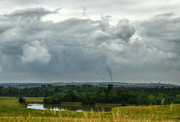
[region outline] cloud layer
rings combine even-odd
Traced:
[[[47,15],[56,13],[62,10],[48,10],[42,7],[36,8],[31,8],[16,10],[13,12],[0,15],[0,69],[1,83],[6,81],[11,82],[12,80],[19,81],[27,81],[31,80],[39,82],[40,81],[99,81],[110,81],[145,82],[171,82],[178,83],[180,77],[176,74],[180,73],[180,38],[179,34],[180,30],[180,17],[175,17],[172,13],[168,14],[157,15],[147,20],[137,21],[131,21],[127,19],[120,19],[117,24],[111,24],[111,17],[103,15],[102,14],[99,20],[86,19],[70,18],[61,22],[45,21],[41,19]]]
[[[48,51],[49,50],[47,50],[45,45],[40,45],[42,44],[38,41],[33,41],[31,45],[26,44],[22,47],[23,49],[23,51],[22,62],[29,63],[37,62],[41,63],[46,64],[48,63],[51,57]]]

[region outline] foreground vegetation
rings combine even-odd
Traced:
[[[0,121],[22,121],[20,122],[29,121],[35,121],[33,122],[40,121],[91,121],[141,121],[180,121],[180,105],[178,104],[164,105],[160,105],[140,106],[128,106],[113,108],[114,109],[110,112],[93,112],[95,111],[89,112],[84,112],[64,111],[57,111],[39,110],[27,109],[25,105],[21,105],[18,101],[18,97],[0,97]],[[30,97],[26,97],[26,102],[43,102],[43,97],[39,98]]]

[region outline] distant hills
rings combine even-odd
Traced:
[[[0,86],[4,87],[8,87],[23,88],[37,87],[41,87],[43,85],[61,86],[72,85],[81,86],[86,85],[90,85],[96,87],[107,87],[109,83],[110,84],[111,84],[115,87],[138,87],[151,88],[158,87],[171,88],[180,87],[180,85],[171,84],[159,83],[161,82],[157,83],[133,83],[117,82],[56,82],[52,83],[0,83]]]

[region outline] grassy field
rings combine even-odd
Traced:
[[[167,121],[169,122],[180,121],[180,105],[175,104],[167,105],[160,105],[140,106],[131,106],[119,107],[113,108],[112,112],[84,112],[64,111],[55,111],[39,110],[27,109],[25,105],[20,105],[18,102],[18,98],[14,97],[0,97],[0,122],[10,122],[14,121],[21,122],[32,122],[30,121],[39,122],[44,122],[44,121],[48,122],[52,122],[57,121],[57,122],[62,121],[66,121],[71,122],[76,121],[101,122],[108,121],[117,122],[121,122],[128,121],[126,122],[151,121],[160,121],[162,122]],[[28,97],[27,96],[26,101],[31,103],[34,102],[40,102],[40,104],[43,100],[43,98],[38,98]]]

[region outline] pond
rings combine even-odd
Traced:
[[[27,108],[32,109],[45,110],[49,110],[60,111],[58,110],[64,111],[69,110],[79,112],[90,111],[94,110],[92,111],[103,111],[108,112],[106,111],[111,111],[113,107],[111,106],[99,106],[95,105],[97,106],[93,105],[76,105],[78,106],[74,105],[75,106],[71,105],[73,106],[69,105],[58,105],[42,104],[28,104]]]

